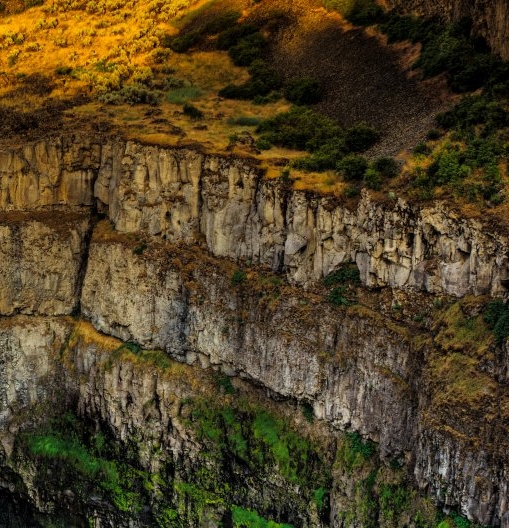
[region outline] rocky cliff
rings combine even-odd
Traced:
[[[473,23],[473,29],[474,34],[484,37],[494,52],[506,60],[509,59],[509,43],[507,38],[509,27],[509,6],[505,0],[410,0],[387,0],[386,4],[390,7],[402,12],[411,13],[433,17],[448,21],[457,21],[464,17],[471,19]]]
[[[365,193],[354,210],[335,199],[290,190],[263,177],[263,170],[250,161],[115,140],[97,144],[85,137],[47,139],[0,155],[1,250],[0,406],[3,477],[1,487],[13,496],[29,498],[37,513],[87,518],[97,526],[215,526],[221,521],[229,526],[250,510],[295,526],[434,526],[426,496],[438,507],[486,525],[509,527],[507,438],[509,357],[505,345],[496,344],[480,313],[490,296],[505,295],[508,239],[473,220],[463,220],[441,205],[421,207],[396,200],[377,204]],[[358,272],[359,282],[341,283],[334,298],[322,279],[347,268]],[[64,471],[67,464],[83,475],[80,489]],[[52,489],[42,484],[47,460]],[[61,420],[69,414],[80,416],[80,423]]]

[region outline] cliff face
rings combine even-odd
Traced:
[[[403,0],[387,0],[387,5],[405,13],[412,13],[439,18],[448,21],[456,21],[464,17],[470,18],[473,22],[473,33],[484,37],[494,52],[498,54],[505,60],[509,59],[509,43],[507,38],[509,25],[509,6],[505,0],[413,0],[409,1]]]
[[[507,252],[508,242],[506,237],[487,230],[476,220],[463,220],[440,205],[424,208],[409,205],[399,199],[385,204],[373,203],[366,194],[353,212],[330,197],[319,197],[286,190],[271,182],[263,180],[259,169],[245,161],[200,154],[193,151],[142,146],[135,143],[113,142],[102,147],[79,139],[66,138],[25,147],[21,152],[3,154],[5,163],[0,165],[0,203],[6,211],[57,205],[86,206],[96,202],[98,210],[106,213],[118,231],[128,233],[143,231],[174,243],[199,244],[216,256],[240,259],[270,267],[274,271],[284,271],[291,283],[307,286],[327,275],[341,263],[355,262],[359,268],[362,283],[369,287],[413,288],[437,294],[462,296],[468,293],[497,295],[506,292],[501,282],[508,274]]]
[[[502,295],[507,271],[508,240],[475,222],[460,219],[440,205],[423,209],[400,201],[374,203],[366,193],[354,211],[331,198],[290,191],[262,178],[261,170],[246,161],[116,141],[100,146],[84,139],[68,137],[27,146],[19,152],[2,152],[0,170],[1,303],[0,356],[4,368],[0,378],[0,423],[3,465],[21,477],[1,485],[32,498],[39,511],[54,511],[59,500],[100,523],[150,525],[139,515],[122,510],[119,479],[99,486],[104,496],[91,501],[76,488],[56,497],[44,487],[27,451],[46,457],[21,434],[28,427],[41,427],[46,409],[75,412],[96,431],[103,431],[124,446],[141,471],[171,483],[175,500],[166,506],[190,526],[206,526],[203,515],[211,517],[211,526],[228,513],[227,504],[245,505],[299,526],[370,526],[350,474],[355,468],[377,476],[366,490],[376,497],[397,484],[386,475],[392,459],[409,485],[432,497],[439,507],[453,508],[479,523],[509,527],[507,437],[509,402],[506,384],[509,361],[506,346],[496,348],[481,319],[482,300],[464,295]],[[318,420],[312,427],[301,417],[292,419],[295,426],[320,441],[328,455],[306,450],[311,470],[305,476],[274,454],[259,427],[268,420],[251,406],[237,407],[207,378],[214,371],[234,391],[256,392],[255,386],[311,411]],[[343,309],[328,302],[320,279],[347,262],[358,267],[362,286],[345,295],[358,298],[358,303]],[[340,441],[345,429],[377,443],[376,471],[344,453],[353,437]],[[197,469],[204,464],[224,482],[253,479],[253,486],[217,490]],[[378,526],[417,526],[415,519],[385,515],[381,498]],[[146,499],[155,515],[162,515],[163,497],[152,483]],[[249,466],[246,448],[254,458],[258,441],[270,455],[257,468]],[[311,497],[322,486],[330,492],[330,507],[325,513]],[[311,486],[331,460],[336,459],[329,481]],[[251,431],[234,429],[231,412],[253,424]],[[197,479],[212,496],[199,498],[187,485]],[[200,398],[223,405],[213,417],[199,404]],[[102,335],[66,316],[71,314],[84,316]],[[296,506],[293,515],[281,506],[289,495]],[[219,454],[227,449],[235,463],[228,467]],[[114,447],[95,451],[95,459],[102,460]],[[147,357],[141,349],[159,349],[166,353]],[[205,463],[199,456],[204,447],[211,450]],[[98,223],[94,211],[105,213],[108,219]],[[104,501],[108,493],[117,510]]]

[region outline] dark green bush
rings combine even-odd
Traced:
[[[281,84],[280,80],[276,72],[268,66],[265,61],[259,59],[252,62],[248,70],[251,75],[250,80],[240,85],[229,85],[219,91],[219,96],[231,99],[242,99],[247,100],[265,96],[278,89]]]
[[[340,286],[341,287],[336,287],[332,289],[327,298],[327,301],[337,306],[349,306],[350,302],[345,296],[346,291],[346,287]]]
[[[339,136],[336,136],[324,142],[312,155],[297,159],[292,164],[297,168],[309,171],[323,171],[331,169],[336,169],[337,165],[348,152],[343,138]]]
[[[356,153],[365,151],[376,143],[380,137],[379,133],[372,127],[364,123],[360,123],[347,129],[344,137],[345,145],[349,152],[354,152]]]
[[[443,185],[453,183],[466,177],[470,172],[470,167],[463,162],[462,156],[458,151],[452,150],[447,150],[442,152],[432,164],[428,167],[427,172],[431,182],[435,185]]]
[[[324,4],[327,9],[331,10],[335,10],[342,14],[345,18],[354,24],[365,26],[373,24],[382,20],[384,13],[383,9],[373,0],[352,0],[348,2],[345,2],[341,0],[325,0]]]
[[[398,164],[394,158],[388,157],[381,157],[376,159],[372,167],[384,178],[394,178],[399,172],[399,168]]]
[[[373,190],[377,191],[381,189],[384,179],[382,175],[372,167],[368,167],[365,171],[363,181],[366,187]]]
[[[247,279],[247,275],[245,271],[241,270],[236,270],[232,275],[231,280],[231,284],[235,286],[240,284],[246,281]]]
[[[235,65],[240,66],[250,66],[254,61],[263,57],[264,51],[268,44],[266,38],[261,33],[257,32],[248,35],[240,40],[234,45],[228,49],[228,53]]]
[[[355,0],[353,7],[347,15],[347,19],[354,24],[364,26],[372,25],[380,21],[383,17],[384,12],[380,5],[379,5],[373,0]]]
[[[417,155],[427,155],[431,154],[432,150],[425,142],[420,142],[413,148],[413,153]]]
[[[314,104],[320,101],[323,97],[323,88],[319,81],[310,77],[304,77],[302,78],[296,78],[289,81],[286,85],[284,91],[284,96],[288,101],[298,105],[305,105]]]
[[[227,29],[219,34],[217,38],[216,45],[217,49],[226,51],[238,43],[242,39],[254,33],[258,33],[258,27],[248,24],[237,24]]]
[[[479,137],[471,140],[468,144],[465,154],[466,163],[473,168],[479,168],[489,166],[498,162],[505,150],[503,144],[492,138],[483,138]]]
[[[474,134],[481,135],[485,137],[509,126],[509,113],[504,104],[498,101],[493,100],[487,95],[476,95],[464,98],[458,105],[451,110],[437,116],[437,123],[442,127],[446,129],[455,129],[463,133],[471,136]]]
[[[183,106],[183,114],[194,120],[201,120],[205,117],[204,116],[203,112],[193,105],[189,103],[185,103]]]
[[[330,287],[336,284],[340,284],[343,285],[348,284],[353,285],[360,284],[360,273],[358,268],[356,264],[352,263],[352,264],[341,265],[338,269],[332,272],[323,279],[324,286]]]
[[[172,38],[166,39],[163,41],[163,45],[170,48],[177,53],[182,53],[186,52],[191,48],[195,46],[200,42],[202,38],[202,34],[199,30],[196,30],[181,34],[180,34]]]
[[[64,76],[69,75],[73,72],[73,68],[69,66],[57,66],[59,67],[55,68],[55,72],[57,75],[61,75]]]
[[[429,130],[426,136],[426,139],[431,141],[438,140],[441,136],[441,135],[440,131],[434,128]]]
[[[299,169],[310,171],[336,170],[343,173],[347,179],[361,181],[368,166],[366,160],[359,156],[346,156],[361,151],[372,145],[378,137],[376,131],[364,124],[360,124],[345,130],[340,128],[338,124],[321,114],[304,107],[294,107],[290,111],[279,114],[261,123],[257,130],[261,135],[261,139],[268,144],[276,145],[299,150],[307,150],[311,155],[293,161],[292,166]],[[391,172],[390,162],[385,161],[384,171]],[[377,171],[377,179],[385,177],[381,171]]]
[[[255,145],[258,149],[263,150],[269,150],[271,147],[272,149],[272,143],[268,140],[265,138],[261,137],[256,141]]]
[[[304,150],[313,151],[317,149],[319,145],[323,144],[332,139],[341,135],[341,128],[332,120],[319,113],[304,107],[294,107],[287,112],[281,113],[261,123],[257,130],[266,140],[275,145],[281,146],[298,150]]]
[[[410,16],[402,16],[391,10],[385,17],[383,23],[379,26],[381,31],[387,35],[390,43],[408,40],[414,42],[421,42],[425,41],[434,33],[439,31],[438,27],[430,21],[420,17]]]
[[[364,157],[354,154],[349,154],[342,159],[337,165],[337,169],[343,176],[346,181],[362,181],[364,177],[366,171],[368,167],[368,163]]]

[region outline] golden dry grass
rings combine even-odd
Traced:
[[[234,137],[245,132],[255,135],[254,128],[231,123],[240,117],[255,117],[262,120],[288,109],[289,105],[283,100],[258,106],[249,101],[224,100],[216,95],[224,85],[241,83],[248,79],[247,69],[235,67],[225,52],[212,51],[213,46],[206,43],[201,50],[178,54],[162,47],[165,37],[176,34],[180,28],[196,24],[202,17],[213,16],[214,10],[237,9],[244,17],[266,17],[271,10],[286,9],[293,18],[292,37],[284,38],[287,48],[280,50],[282,54],[300,53],[317,28],[327,29],[335,39],[339,35],[359,32],[335,13],[325,12],[318,0],[300,1],[288,5],[281,1],[253,4],[247,0],[155,0],[148,2],[137,0],[47,0],[44,5],[0,18],[0,96],[2,105],[26,112],[51,102],[68,101],[71,108],[63,113],[64,126],[87,129],[87,124],[106,123],[111,131],[142,142],[166,146],[198,146],[206,152],[252,157],[260,159],[268,178],[279,178],[286,160],[291,161],[304,153],[278,148],[260,152],[232,141]],[[415,158],[406,149],[397,156],[405,165],[400,177],[384,184],[383,193],[374,193],[374,199],[386,200],[388,191],[398,196],[420,199],[419,192],[411,187],[414,171],[419,168],[424,170],[431,160]],[[307,173],[291,170],[292,188],[345,197],[347,186],[335,173]],[[127,85],[137,84],[164,94],[158,105],[103,104],[96,97]],[[464,195],[454,196],[448,190],[434,189],[434,197],[450,200],[468,217],[479,217],[486,204],[471,204]],[[399,57],[402,69],[406,70],[418,51],[415,46],[399,44],[391,47],[393,57]],[[184,114],[182,105],[187,93],[190,102],[204,114],[204,120],[193,120]],[[495,221],[509,217],[509,205],[502,204],[491,209],[487,218]],[[169,78],[185,86],[183,99],[173,103],[175,89],[168,86]],[[383,37],[370,28],[365,35],[371,40],[378,40],[380,51],[386,52],[387,44]],[[21,7],[13,0],[10,10],[15,11]],[[509,182],[502,166],[506,188]],[[355,198],[346,203],[355,208]],[[451,97],[447,92],[441,99]]]

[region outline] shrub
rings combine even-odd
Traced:
[[[344,138],[337,136],[326,141],[310,156],[298,159],[293,162],[293,166],[302,170],[315,171],[323,171],[331,169],[336,169],[338,164],[348,152],[345,145]]]
[[[71,74],[73,70],[73,68],[69,66],[57,66],[59,67],[55,68],[55,73],[58,75],[66,76]]]
[[[486,308],[484,315],[484,320],[492,330],[497,344],[501,345],[505,339],[509,338],[509,308],[508,303],[499,298],[497,298],[489,303]]]
[[[372,167],[368,167],[364,174],[364,184],[370,189],[377,191],[381,189],[383,181],[382,175]]]
[[[236,270],[232,275],[231,280],[231,284],[234,285],[238,285],[246,281],[247,279],[247,273],[242,270]]]
[[[349,154],[340,161],[337,166],[338,171],[342,173],[343,176],[346,181],[362,181],[364,177],[368,164],[365,158],[361,156],[353,154]]]
[[[442,185],[452,183],[465,178],[470,172],[470,168],[462,162],[459,152],[452,150],[447,150],[439,154],[441,155],[427,168],[427,173],[431,181],[436,185]]]
[[[354,264],[346,264],[348,265],[343,265],[338,269],[332,272],[323,279],[324,285],[330,287],[336,284],[360,284],[360,273],[358,267]]]
[[[137,104],[144,104],[157,105],[160,99],[160,93],[149,89],[142,85],[134,84],[132,85],[127,85],[118,90],[99,95],[98,98],[101,102],[114,105],[123,104],[128,104],[132,105]]]
[[[332,120],[318,113],[304,107],[294,107],[287,112],[281,113],[262,122],[259,126],[257,130],[266,140],[275,145],[281,146],[298,150],[308,150],[313,151],[320,145],[331,139],[340,135],[341,131],[340,127]]]
[[[380,136],[378,132],[373,128],[365,123],[360,123],[347,129],[345,135],[345,145],[350,152],[356,152],[356,153],[365,151],[377,142]]]
[[[438,140],[441,136],[441,134],[439,130],[435,129],[430,129],[427,134],[426,137],[426,139],[431,141],[436,140]]]
[[[394,158],[388,157],[381,157],[376,159],[373,165],[374,169],[384,178],[394,178],[399,172],[399,168],[398,164]]]
[[[182,53],[186,52],[190,49],[195,46],[199,43],[201,39],[201,35],[199,31],[195,30],[187,33],[181,34],[175,37],[168,41],[165,41],[165,44],[175,52],[178,53]]]
[[[232,514],[233,528],[293,528],[293,526],[288,524],[281,524],[271,520],[268,520],[260,516],[257,512],[235,506],[231,508]]]
[[[436,29],[433,23],[420,17],[410,16],[402,16],[393,11],[387,14],[383,23],[379,26],[381,31],[387,35],[389,43],[409,40],[413,42],[422,42]]]
[[[284,91],[284,95],[287,100],[298,105],[305,105],[317,103],[323,98],[323,89],[319,81],[310,77],[305,77],[301,78],[296,78],[289,81],[285,87]]]
[[[249,72],[251,76],[250,80],[243,84],[239,85],[229,85],[219,91],[219,96],[231,99],[243,99],[247,100],[267,96],[272,92],[280,87],[281,83],[277,74],[274,70],[269,67],[265,61],[259,59],[252,62],[249,68]]]
[[[183,106],[183,114],[189,117],[193,120],[200,120],[204,118],[204,116],[203,112],[193,105],[189,103],[185,103]]]
[[[228,49],[228,53],[234,64],[238,66],[249,66],[256,60],[262,58],[264,50],[268,43],[264,36],[261,33],[257,32],[244,37],[236,44]]]
[[[465,153],[466,163],[475,168],[490,166],[497,164],[504,151],[503,145],[498,141],[492,138],[475,138],[469,142]]]
[[[261,150],[268,150],[272,148],[272,143],[267,139],[262,137],[258,139],[257,140],[255,144],[256,147]]]
[[[242,39],[254,33],[258,32],[258,28],[252,25],[248,24],[238,24],[224,31],[219,34],[216,41],[216,45],[217,49],[222,50],[227,50],[234,46]]]
[[[373,0],[355,0],[354,4],[351,10],[347,15],[348,20],[354,24],[364,26],[370,25],[379,22],[383,15],[383,9]]]
[[[413,154],[418,155],[423,155],[427,156],[427,155],[431,154],[432,151],[430,147],[424,142],[419,142],[413,149]]]
[[[383,9],[373,0],[326,0],[324,3],[325,7],[330,10],[336,10],[354,24],[361,25],[370,25],[379,21],[383,15]]]

